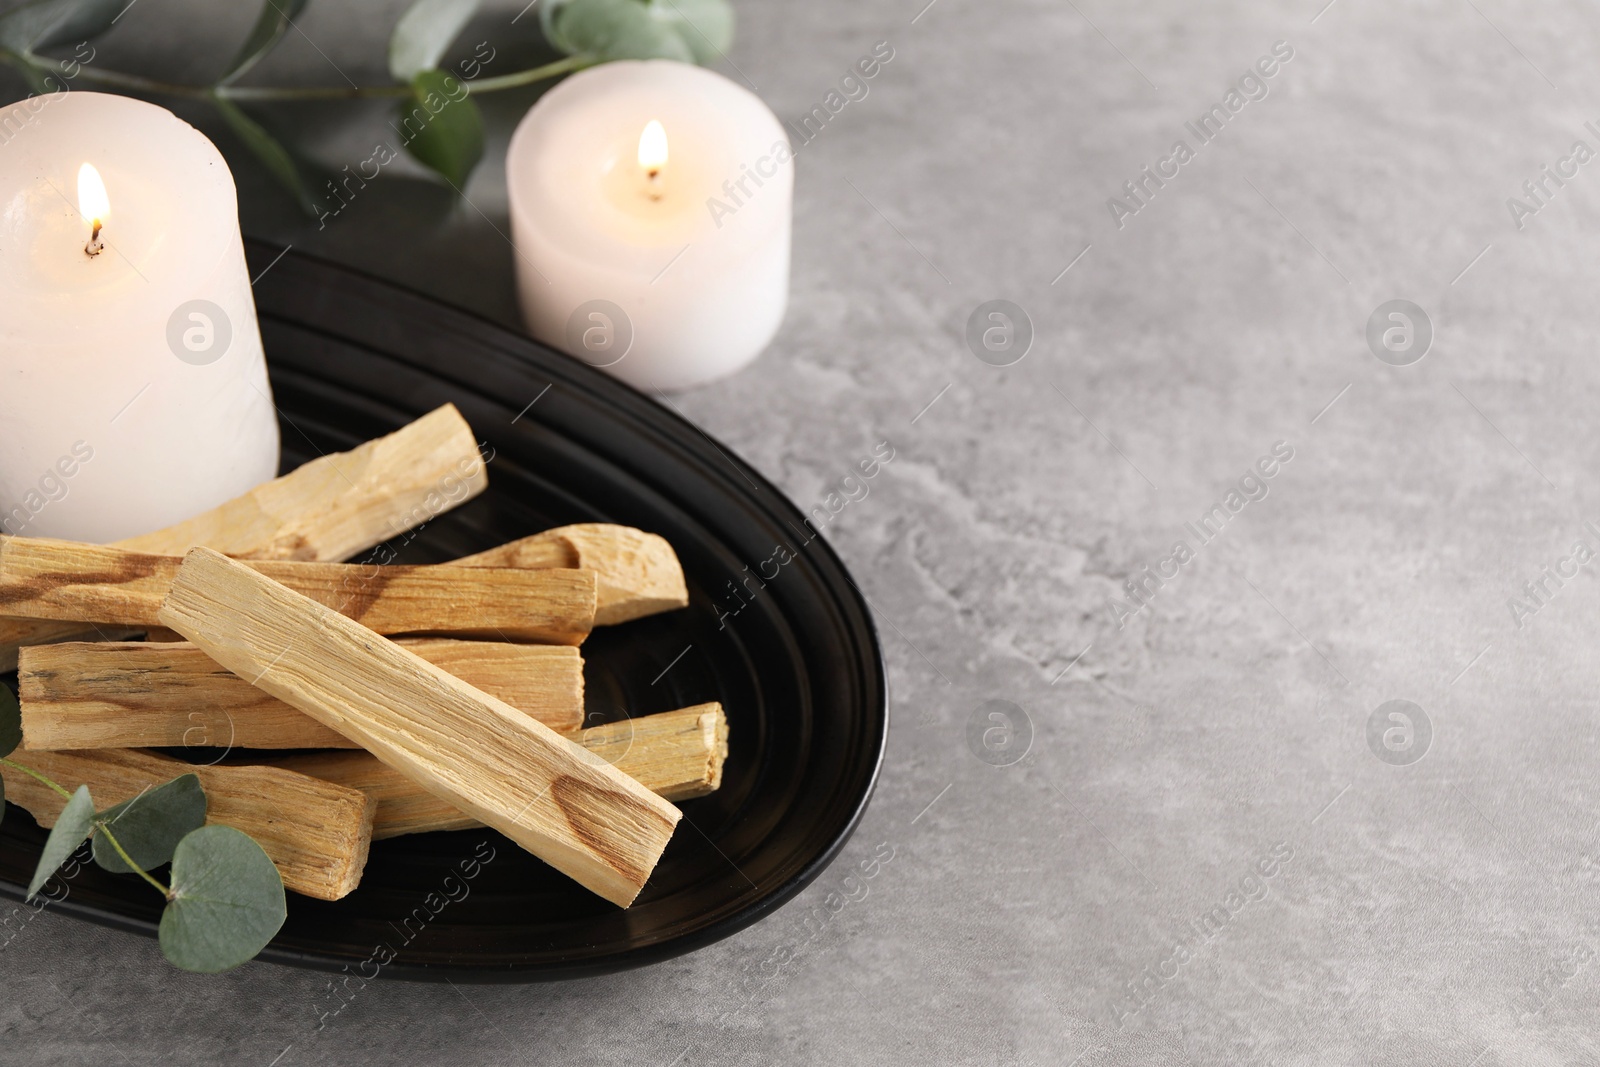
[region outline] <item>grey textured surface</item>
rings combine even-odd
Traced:
[[[319,1032],[327,977],[258,964],[213,979],[174,974],[150,941],[43,914],[0,951],[0,1062],[26,1064],[960,1063],[965,1064],[1600,1064],[1600,845],[1595,828],[1597,583],[1586,565],[1519,626],[1507,602],[1566,553],[1596,510],[1594,234],[1600,222],[1600,174],[1589,164],[1519,231],[1505,202],[1600,120],[1593,7],[1572,3],[1319,1],[1186,4],[906,2],[745,5],[733,62],[785,120],[800,117],[879,39],[896,58],[799,156],[792,307],[776,344],[751,370],[675,403],[808,505],[885,437],[898,455],[829,531],[879,610],[891,674],[894,722],[881,791],[839,864],[791,907],[733,939],[664,966],[604,979],[521,989],[375,983]],[[247,229],[392,275],[505,319],[511,311],[503,190],[493,157],[454,209],[399,176],[317,232],[281,214],[270,188],[244,179]],[[375,73],[398,3],[313,6],[297,43],[261,73],[285,81]],[[144,0],[105,46],[121,60],[200,72],[241,33],[248,11],[189,20],[172,0]],[[1120,230],[1105,202],[1150,163],[1280,39],[1294,58]],[[1281,440],[1294,458],[1122,628],[1109,605],[1197,519]],[[978,361],[962,342],[968,313],[992,297],[1020,303],[1038,330],[1027,358],[1003,370]],[[1368,315],[1393,297],[1419,303],[1437,330],[1427,358],[1404,368],[1378,362],[1364,341]],[[1024,707],[1035,735],[1025,760],[998,768],[976,758],[965,740],[974,708],[995,698]],[[1368,716],[1388,699],[1415,700],[1435,729],[1425,759],[1394,767],[1368,750]],[[894,859],[814,938],[800,919],[882,842]],[[365,157],[358,115],[317,133],[325,156]],[[509,7],[479,21],[486,34],[515,35]],[[1221,906],[1209,937],[1191,925]]]

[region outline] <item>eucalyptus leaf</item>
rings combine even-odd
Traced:
[[[734,12],[727,0],[651,0],[647,6],[651,15],[673,29],[689,48],[696,63],[706,66],[721,58],[732,44],[734,33]]]
[[[278,43],[292,24],[292,20],[304,10],[308,0],[265,0],[257,19],[245,41],[218,81],[217,85],[226,85],[243,76]]]
[[[439,173],[459,191],[483,154],[484,134],[482,119],[476,105],[467,94],[465,83],[452,75],[437,70],[420,72],[412,81],[412,96],[401,104],[397,129],[401,131],[406,149],[419,161]]]
[[[480,0],[418,0],[400,19],[390,39],[388,55],[389,70],[397,82],[410,83],[420,73],[436,69],[443,54],[478,10]]]
[[[96,823],[112,833],[137,866],[147,871],[170,862],[177,844],[187,835],[205,824],[207,800],[198,777],[190,772],[107,810],[96,816]],[[92,843],[93,859],[103,868],[114,873],[135,873],[120,856],[102,831],[96,834]]]
[[[549,43],[566,54],[590,54],[603,61],[661,58],[693,63],[696,54],[679,31],[687,29],[681,20],[670,22],[652,13],[652,6],[637,0],[567,0],[561,3],[543,0],[547,6],[541,11],[541,23]]]
[[[301,208],[309,214],[315,214],[315,205],[297,164],[288,150],[259,124],[230,100],[213,96],[213,101],[227,124],[246,146],[263,164],[272,175],[295,199]]]
[[[0,683],[0,758],[9,755],[21,744],[22,735],[20,709],[17,697],[7,684]]]
[[[35,41],[47,34],[69,14],[76,0],[34,0],[34,2],[22,5],[0,16],[0,47],[15,54],[24,54],[32,48]]]
[[[28,889],[28,899],[31,900],[48,880],[88,837],[94,828],[94,805],[87,786],[79,786],[64,808],[46,840],[35,872]]]
[[[286,917],[286,901],[281,877],[269,857],[251,837],[227,825],[211,825],[188,834],[177,846],[172,861],[170,886],[172,895],[159,923],[159,942],[166,959],[182,969],[203,973],[216,973],[240,965],[257,955],[280,929]]]
[[[33,50],[42,50],[58,45],[82,43],[106,33],[134,0],[68,0],[63,5],[67,10],[61,20],[33,41]]]

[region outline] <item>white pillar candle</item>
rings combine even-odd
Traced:
[[[507,179],[519,298],[532,335],[642,389],[682,389],[730,374],[753,360],[774,336],[787,304],[793,176],[792,152],[780,122],[754,94],[713,72],[674,61],[612,62],[574,74],[542,96],[518,127],[508,148]]]
[[[165,109],[121,96],[75,91],[35,97],[0,111],[0,521],[3,532],[104,542],[146,532],[202,512],[274,476],[278,462],[278,433],[238,221],[235,186],[224,160],[209,140]]]

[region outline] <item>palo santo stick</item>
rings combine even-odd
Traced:
[[[147,788],[191,772],[197,775],[207,796],[207,822],[231,825],[255,838],[277,866],[287,888],[321,900],[339,900],[357,886],[366,862],[376,804],[359,790],[282,768],[225,765],[195,766],[158,754],[131,749],[100,752],[15,752],[7,758],[35,770],[70,788],[87,784],[96,805],[101,810],[134,797]],[[52,827],[65,805],[65,799],[29,775],[1,765],[7,799],[30,811],[42,826]]]
[[[395,432],[345,452],[323,456],[200,515],[170,527],[119,542],[117,546],[138,552],[180,555],[201,543],[238,557],[335,561],[348,558],[474,497],[485,489],[488,479],[471,429],[454,406],[447,404]],[[77,638],[94,633],[85,627],[18,619],[0,619],[0,672],[16,668],[16,646]]]
[[[285,561],[247,561],[249,567],[383,634],[442,634],[566,644],[580,644],[592,625],[596,597],[594,572],[566,569],[532,570],[445,565],[391,566]],[[159,607],[182,562],[182,557],[133,553],[120,548],[34,538],[0,537],[0,611],[19,616],[141,626],[156,625]]]
[[[541,568],[546,567],[584,568],[595,571],[598,579],[596,625],[611,625],[688,605],[688,595],[683,571],[674,550],[665,539],[627,526],[593,523],[560,527],[454,561],[455,565]]]
[[[606,899],[625,907],[639,894],[682,816],[678,809],[535,720],[331,610],[214,551],[200,547],[188,554],[157,617],[160,623],[183,634],[223,666],[357,742],[390,767],[508,837]]]
[[[719,788],[727,749],[727,723],[720,704],[711,703],[582,730],[574,739],[590,751],[666,800],[679,801],[705,795]],[[373,834],[375,840],[413,833],[474,828],[482,824],[448,802],[428,792],[366,752],[328,752],[289,757],[274,764],[366,792],[378,805]]]
[[[322,456],[207,512],[164,529],[118,542],[118,546],[137,552],[179,555],[201,544],[232,555],[257,559],[331,561],[347,559],[478,495],[488,486],[485,467],[470,427],[453,404],[446,404],[395,432],[367,442],[350,451]]]
[[[597,606],[594,625],[611,625],[687,606],[688,595],[682,567],[669,543],[661,537],[629,527],[600,523],[564,526],[509,542],[493,549],[451,561],[450,566],[488,566],[527,569],[579,568],[595,571],[597,581]],[[145,633],[148,641],[182,641],[180,636],[161,628],[152,628]]]
[[[720,703],[713,702],[662,713],[596,726],[580,731],[579,739],[584,748],[665,799],[677,801],[703,796],[720,788],[727,753],[728,723]]]
[[[85,642],[23,648],[19,676],[25,750],[37,751],[170,747],[211,747],[273,749],[358,747],[356,743],[227,671],[199,649],[189,643]],[[583,722],[583,661],[576,647],[408,638],[400,643],[431,663],[562,732],[576,731]]]

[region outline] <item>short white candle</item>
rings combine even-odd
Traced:
[[[686,64],[656,60],[609,63],[574,74],[542,96],[517,128],[507,153],[507,181],[520,301],[531,334],[642,389],[680,390],[730,374],[753,360],[772,339],[787,304],[793,176],[792,153],[781,123],[755,95],[715,73]]]
[[[208,139],[163,108],[120,96],[74,91],[32,98],[0,111],[0,397],[0,529],[7,533],[103,542],[147,532],[204,511],[275,475],[279,459],[278,434],[239,227],[235,186],[224,160]]]

